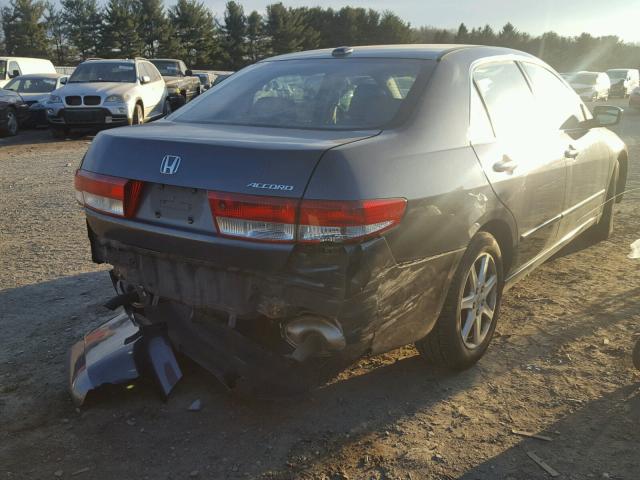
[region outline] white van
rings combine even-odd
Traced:
[[[44,59],[21,57],[0,57],[0,88],[2,88],[10,79],[20,75],[29,74],[52,73],[56,73],[55,68],[51,61]]]
[[[611,96],[619,96],[626,99],[640,84],[640,72],[636,69],[619,68],[617,69],[611,69],[606,72],[611,80]]]

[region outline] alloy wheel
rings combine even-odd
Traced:
[[[471,350],[478,348],[486,338],[492,324],[496,307],[498,287],[498,277],[494,258],[488,253],[484,252],[479,255],[468,272],[460,304],[460,332],[464,345]]]

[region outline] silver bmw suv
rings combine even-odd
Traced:
[[[144,58],[122,60],[110,59],[90,59],[79,65],[69,79],[66,85],[52,92],[47,103],[47,117],[54,137],[65,137],[72,128],[100,128],[114,126],[141,124],[164,115],[170,111],[165,82],[155,66]]]

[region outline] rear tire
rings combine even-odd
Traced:
[[[19,128],[17,115],[15,109],[12,107],[8,107],[6,115],[6,121],[4,126],[0,127],[0,137],[5,137],[14,136],[18,134]]]
[[[504,282],[502,257],[499,245],[493,236],[486,232],[478,232],[471,241],[459,264],[448,291],[442,311],[432,331],[424,338],[416,343],[416,347],[420,353],[430,364],[455,370],[464,370],[474,365],[484,354],[492,338],[498,318]],[[483,273],[483,263],[486,259],[488,269]],[[484,313],[493,311],[491,315]]]
[[[615,198],[618,180],[619,170],[617,162],[612,174],[607,191],[605,204],[599,221],[585,232],[585,236],[590,243],[597,243],[608,239],[613,231],[614,211]]]

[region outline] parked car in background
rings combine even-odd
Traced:
[[[211,73],[205,72],[198,72],[193,74],[197,77],[200,81],[202,91],[208,90],[213,84],[215,77],[215,75]]]
[[[56,73],[55,68],[51,61],[44,59],[24,57],[16,57],[0,56],[0,87],[4,87],[12,78],[22,75],[34,73]]]
[[[61,87],[66,83],[68,76],[55,73],[47,74],[28,74],[15,77],[8,82],[4,88],[19,93],[25,102],[29,107],[29,117],[24,125],[34,127],[48,125],[47,116],[47,102],[51,92]]]
[[[186,67],[184,61],[177,59],[149,59],[156,67],[164,78],[166,85],[172,110],[175,110],[187,103],[201,93],[202,89],[199,77],[194,76],[192,71]]]
[[[220,83],[228,78],[233,74],[231,73],[226,73],[222,74],[217,74],[215,79],[213,83],[213,87],[214,86]]]
[[[0,137],[13,136],[17,134],[20,126],[26,122],[29,116],[29,107],[18,93],[11,90],[0,89]]]
[[[119,60],[92,59],[84,62],[77,67],[64,86],[52,92],[47,102],[47,116],[54,137],[62,137],[68,134],[71,128],[100,128],[141,124],[166,115],[170,110],[166,87],[163,78],[153,64],[143,59]]]
[[[611,84],[608,75],[602,72],[597,72],[582,71],[570,74],[565,78],[571,86],[580,96],[583,101],[592,102],[600,100],[606,101],[609,97]]]
[[[629,100],[629,106],[637,110],[640,110],[640,87],[637,87],[631,92]]]
[[[131,380],[133,354],[160,359],[152,371],[161,373],[165,394],[179,378],[169,344],[207,368],[230,387],[289,389],[312,383],[365,353],[380,353],[414,342],[430,364],[459,370],[469,368],[484,355],[498,322],[502,293],[582,233],[593,243],[607,238],[613,229],[613,203],[626,186],[627,146],[608,128],[621,120],[621,108],[597,105],[592,113],[552,68],[532,55],[504,48],[478,46],[398,45],[331,49],[290,54],[262,61],[241,71],[166,120],[137,128],[101,132],[92,142],[75,177],[76,194],[85,209],[93,262],[112,264],[112,278],[118,292],[113,304],[125,306],[124,313],[75,345],[70,355],[71,389],[76,402],[99,383]],[[160,335],[164,335],[161,357],[144,351]]]
[[[606,71],[606,72],[610,79],[611,83],[611,96],[626,98],[636,88],[640,86],[640,71],[636,69],[617,68],[619,69],[611,69]]]

